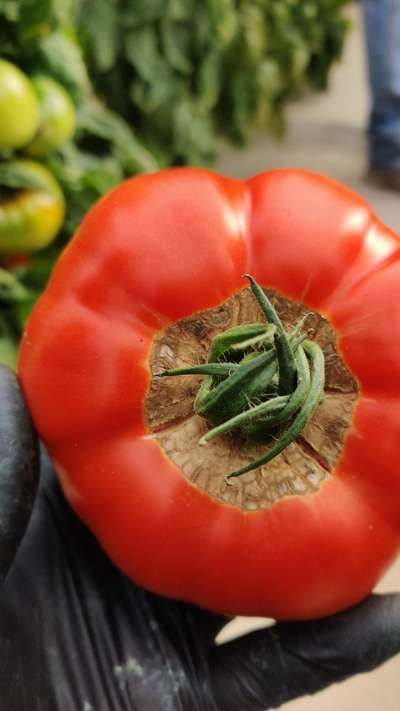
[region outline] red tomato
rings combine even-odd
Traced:
[[[290,170],[269,171],[243,183],[204,170],[183,168],[138,177],[121,184],[91,210],[56,267],[48,287],[35,309],[23,338],[19,366],[20,379],[36,425],[52,456],[67,498],[118,566],[139,584],[164,595],[180,598],[220,612],[297,619],[327,615],[352,605],[367,595],[397,552],[400,538],[400,360],[398,346],[400,339],[400,277],[399,238],[379,222],[363,200],[339,184],[309,172]],[[287,496],[268,508],[251,512],[221,503],[191,484],[148,432],[143,410],[150,382],[149,356],[156,333],[180,319],[219,304],[243,287],[245,271],[292,300],[301,301],[328,317],[337,332],[340,354],[359,383],[359,396],[353,419],[333,473],[313,495]]]

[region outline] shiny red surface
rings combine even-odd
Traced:
[[[118,566],[138,583],[161,594],[181,598],[220,612],[297,619],[331,614],[360,600],[369,592],[398,551],[400,536],[400,240],[379,222],[363,200],[335,182],[305,171],[285,170],[267,172],[243,183],[199,169],[183,168],[131,179],[114,190],[91,210],[58,263],[52,277],[29,322],[21,346],[19,369],[21,383],[38,429],[51,454],[68,499]],[[337,330],[340,352],[360,384],[360,396],[351,427],[333,475],[314,495],[285,498],[266,510],[248,513],[216,501],[190,484],[147,431],[144,419],[144,403],[150,380],[148,359],[155,333],[178,319],[219,304],[244,285],[242,274],[251,273],[259,282],[324,313]]]

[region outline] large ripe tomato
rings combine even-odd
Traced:
[[[378,221],[364,201],[337,183],[308,172],[292,170],[270,171],[243,183],[202,170],[189,168],[171,170],[128,180],[102,199],[89,213],[57,265],[47,289],[33,312],[22,342],[19,365],[21,383],[39,432],[48,448],[69,501],[119,567],[139,583],[162,594],[188,600],[216,611],[297,619],[330,614],[351,605],[367,595],[398,550],[400,537],[400,308],[400,239]],[[183,390],[172,390],[157,402],[158,427],[150,427],[147,409],[156,383],[150,368],[154,353],[167,360],[171,352],[170,329],[178,329],[174,344],[189,362],[203,359],[207,328],[215,333],[226,324],[226,300],[233,299],[235,313],[245,317],[247,305],[240,301],[246,272],[297,310],[301,302],[336,333],[338,353],[358,388],[353,409],[323,436],[326,446],[342,430],[343,443],[333,464],[318,443],[323,425],[316,412],[314,447],[302,442],[303,455],[313,477],[323,456],[326,475],[313,490],[286,487],[276,497],[251,510],[227,499],[223,472],[210,493],[201,485],[220,466],[218,456],[210,459],[210,450],[203,447],[204,459],[186,446],[198,424],[190,412],[171,421],[168,414],[179,405]],[[270,470],[246,475],[254,503],[270,478]],[[322,340],[328,377],[337,378],[332,342]],[[282,453],[281,465],[289,478],[297,461]],[[232,446],[243,457],[248,443],[233,439]],[[340,403],[338,388],[323,397]]]

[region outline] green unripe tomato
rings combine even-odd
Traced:
[[[8,255],[29,254],[45,247],[52,242],[61,227],[64,218],[65,210],[64,196],[57,181],[50,171],[41,164],[31,160],[19,159],[9,163],[19,175],[31,180],[35,187],[17,189],[8,196],[0,200],[0,258]]]
[[[0,148],[7,148],[16,149],[21,148],[31,141],[39,126],[39,102],[33,87],[27,76],[17,67],[4,59],[0,59]]]
[[[69,95],[61,84],[48,77],[39,76],[33,78],[32,82],[38,98],[40,107],[40,121],[38,130],[33,140],[26,148],[26,152],[33,157],[43,157],[60,148],[72,137],[75,129],[76,118],[75,107]]]

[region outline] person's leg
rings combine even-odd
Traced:
[[[362,0],[364,18],[372,108],[371,109],[368,134],[369,142],[369,165],[374,174],[381,172],[389,174],[399,173],[398,186],[400,190],[400,0]]]

